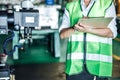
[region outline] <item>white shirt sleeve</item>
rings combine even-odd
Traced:
[[[110,23],[108,26],[111,30],[113,33],[114,39],[117,35],[117,31],[116,22],[116,15],[114,3],[112,3],[112,5],[108,8],[106,12],[105,17],[114,17],[114,18]],[[59,29],[59,33],[62,29],[70,27],[70,19],[68,11],[65,9],[63,17],[62,23]]]
[[[113,19],[108,26],[111,30],[113,33],[114,39],[117,35],[117,31],[116,22],[116,15],[114,3],[112,3],[112,5],[108,8],[106,12],[105,17],[113,17]]]
[[[62,29],[70,27],[70,19],[68,11],[65,9],[63,16],[62,22],[60,28],[59,29],[59,33]]]

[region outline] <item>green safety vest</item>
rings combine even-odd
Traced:
[[[66,74],[71,75],[78,74],[83,71],[83,65],[84,57],[86,57],[86,64],[88,72],[91,74],[99,76],[108,76],[108,77],[112,75],[112,38],[108,38],[102,37],[87,33],[87,34],[85,37],[84,34],[86,34],[81,32],[75,31],[74,34],[71,35],[68,40],[67,52],[66,61]],[[93,5],[89,12],[88,17],[104,17],[106,12],[107,8],[109,8],[112,3],[112,0],[96,0],[96,1]],[[83,17],[82,12],[82,10],[80,4],[80,0],[72,2],[71,2],[66,5],[66,9],[67,9],[69,13],[71,26],[72,26],[78,22],[78,20],[82,18]],[[86,49],[86,53],[85,51],[84,49]],[[86,41],[86,45],[85,43]],[[84,40],[85,39],[87,40]]]

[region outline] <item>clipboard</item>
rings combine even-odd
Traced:
[[[94,18],[83,18],[78,21],[86,25],[88,25],[92,28],[107,28],[107,27],[111,21],[112,21],[113,17],[101,18],[103,17],[98,17]]]

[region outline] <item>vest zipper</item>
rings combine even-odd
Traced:
[[[86,45],[87,45],[86,39],[87,33],[83,33],[84,38],[83,39],[83,48],[84,52],[83,59],[83,64],[86,65],[86,49],[87,51],[86,47],[87,49]]]
[[[83,39],[83,51],[84,49],[83,53],[84,51],[83,58],[83,71],[84,71],[90,75],[91,75],[88,70],[87,67],[86,60],[86,56],[87,52],[86,54],[87,50],[87,43],[86,38],[87,40],[86,36],[87,38],[87,33],[83,33],[84,38]]]
[[[86,55],[87,47],[87,43],[86,39],[87,33],[83,33],[84,38],[83,39],[83,43],[84,41],[83,46],[84,53],[83,58],[83,66],[86,71],[87,71],[86,62]],[[89,11],[88,12],[87,17],[88,17],[91,10],[95,3],[95,0]]]

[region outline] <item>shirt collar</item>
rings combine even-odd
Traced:
[[[84,0],[81,0],[81,3],[84,4]],[[96,1],[98,0],[91,0],[91,2]]]
[[[85,6],[84,1],[85,0],[81,0],[80,4],[83,6]],[[89,5],[95,2],[96,1],[98,0],[91,0]]]
[[[98,0],[91,0],[89,5],[86,7],[84,1],[85,0],[81,0],[81,3],[82,13],[84,16],[88,16],[87,15],[90,9],[94,3],[94,2]]]

